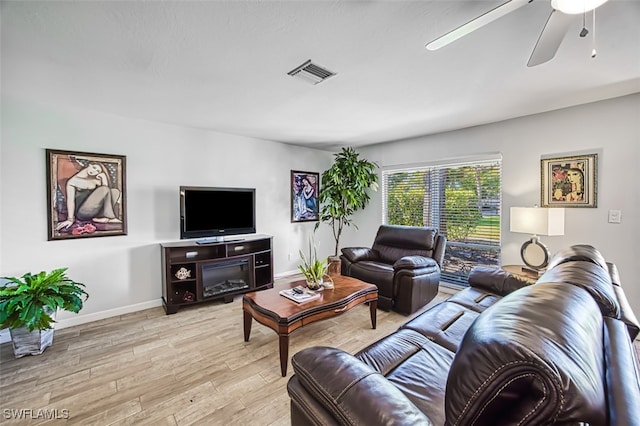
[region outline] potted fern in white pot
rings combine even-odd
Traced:
[[[23,356],[41,354],[53,341],[53,325],[58,308],[78,313],[89,296],[84,290],[84,284],[73,281],[66,274],[67,268],[59,268],[48,273],[43,271],[37,274],[26,273],[21,277],[3,277],[7,282],[0,286],[0,328],[9,328],[16,359]]]

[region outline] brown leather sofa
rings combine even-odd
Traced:
[[[470,286],[412,319],[397,330],[354,355],[329,347],[311,347],[296,353],[292,359],[294,374],[287,385],[291,401],[291,421],[293,425],[493,425],[640,425],[640,376],[633,344],[639,329],[638,321],[630,309],[620,283],[615,265],[607,263],[594,248],[582,245],[564,250],[554,257],[547,272],[533,285],[528,285],[506,271],[484,267],[473,268],[469,278]]]
[[[381,225],[378,231],[372,247],[351,247],[342,249],[341,262],[341,275],[353,277],[378,286],[379,297],[377,306],[385,310],[393,310],[406,315],[413,313],[430,302],[438,293],[441,267],[446,245],[446,236],[439,234],[436,228],[387,225]]]

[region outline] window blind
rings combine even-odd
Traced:
[[[440,164],[413,165],[409,167],[397,167],[384,169],[382,173],[383,209],[383,222],[389,224],[436,227],[448,240],[442,272],[442,281],[466,285],[469,271],[473,266],[481,264],[498,265],[500,254],[500,234],[502,163],[501,157],[497,156],[489,158],[468,159]]]

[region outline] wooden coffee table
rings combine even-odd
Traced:
[[[289,341],[289,335],[297,329],[314,322],[334,317],[348,311],[352,308],[363,303],[369,302],[372,328],[376,329],[376,317],[378,293],[377,287],[354,278],[341,276],[333,276],[334,289],[326,289],[322,291],[319,299],[300,304],[278,294],[280,290],[306,284],[304,281],[297,281],[283,286],[279,285],[275,288],[244,294],[243,299],[244,331],[244,342],[248,341],[250,336],[252,319],[274,330],[279,336],[280,363],[282,376],[286,377],[288,359]]]

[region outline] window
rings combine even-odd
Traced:
[[[434,164],[425,164],[402,168],[398,167],[386,169],[382,171],[383,203],[383,223],[389,224],[436,227],[448,239],[442,271],[442,281],[462,285],[468,285],[467,279],[470,269],[477,264],[498,265],[500,260],[501,177],[501,158],[498,154],[485,157]]]

